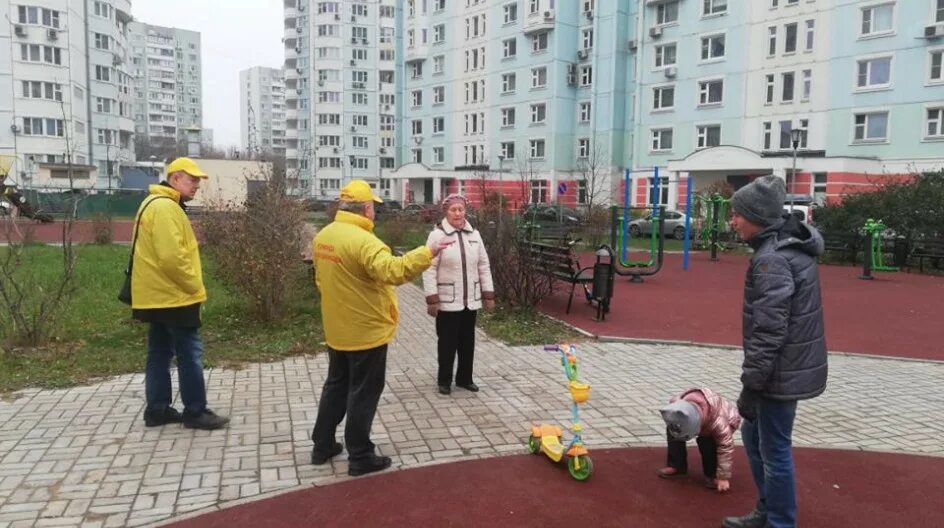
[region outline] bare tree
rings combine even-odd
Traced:
[[[602,205],[609,193],[610,178],[612,174],[613,167],[608,146],[603,142],[592,138],[587,158],[578,158],[576,166],[578,185],[582,184],[584,197],[583,203],[589,212],[593,210],[595,206]]]

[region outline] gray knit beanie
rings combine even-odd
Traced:
[[[665,422],[670,435],[677,440],[687,441],[697,436],[700,430],[701,416],[695,404],[685,400],[678,400],[659,409],[660,414]]]
[[[778,221],[784,214],[783,208],[786,192],[784,180],[776,176],[769,175],[758,178],[736,191],[730,200],[731,207],[737,213],[753,224],[764,227],[772,225]]]

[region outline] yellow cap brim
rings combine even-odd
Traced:
[[[184,173],[185,172],[191,176],[201,178],[208,178],[207,174],[201,171],[195,171],[191,172],[190,170],[184,170]]]
[[[374,195],[372,195],[372,198],[374,202],[379,203],[383,203],[383,199],[380,198]]]

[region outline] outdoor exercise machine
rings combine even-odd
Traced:
[[[859,278],[863,280],[873,280],[872,271],[889,272],[897,272],[900,268],[893,266],[888,266],[883,264],[883,248],[881,237],[881,233],[887,229],[880,219],[877,221],[870,218],[866,220],[864,227],[865,235],[865,254],[863,260],[863,273]]]
[[[16,157],[10,156],[0,156],[0,198],[10,203],[13,207],[17,208],[22,215],[28,218],[36,220],[43,223],[48,223],[53,222],[53,218],[49,214],[38,212],[28,203],[26,199],[13,185],[6,182],[7,177],[14,161]]]
[[[654,275],[660,271],[664,261],[664,245],[665,241],[664,224],[666,207],[658,204],[660,178],[657,166],[654,170],[654,175],[652,188],[651,225],[649,237],[649,259],[634,261],[629,259],[631,210],[650,210],[650,207],[630,207],[630,190],[632,186],[632,178],[631,173],[628,169],[624,171],[624,198],[622,207],[617,206],[611,207],[610,245],[606,247],[613,253],[618,252],[618,257],[613,258],[614,263],[613,272],[619,275],[631,277],[631,282],[643,282],[642,277]]]
[[[568,383],[568,389],[572,400],[571,409],[571,427],[572,437],[566,446],[561,442],[563,431],[559,426],[547,424],[532,426],[528,442],[528,451],[532,454],[543,453],[554,462],[560,462],[565,456],[569,473],[576,480],[583,481],[590,477],[593,467],[588,450],[584,447],[581,434],[583,428],[579,418],[579,405],[588,401],[591,386],[578,380],[579,372],[575,345],[570,344],[544,345],[544,351],[559,351],[561,361]]]
[[[700,231],[700,239],[709,243],[710,257],[712,261],[718,261],[718,250],[723,248],[720,241],[720,235],[727,220],[728,216],[728,206],[729,202],[721,195],[716,193],[708,197],[696,196],[697,199],[705,209],[705,220]],[[690,210],[685,214],[690,215],[692,211]]]

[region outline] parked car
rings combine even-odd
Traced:
[[[525,220],[530,222],[545,223],[559,223],[563,224],[576,225],[581,223],[579,215],[575,210],[560,205],[542,204],[531,204],[522,211],[522,215]]]
[[[376,204],[375,211],[378,216],[388,216],[398,214],[403,210],[402,204],[398,201],[394,200],[384,200],[383,203]]]
[[[327,211],[335,200],[323,198],[304,198],[302,201],[303,206],[306,211]]]
[[[666,236],[671,236],[680,240],[684,239],[686,216],[685,214],[674,210],[666,210],[663,225],[663,230]],[[644,217],[632,220],[629,225],[630,236],[637,237],[651,234],[653,221],[651,213]]]
[[[814,203],[812,196],[799,194],[787,194],[785,199],[784,212],[791,212],[791,204],[792,206],[792,212],[801,222],[812,223],[813,221],[812,215]]]
[[[425,223],[430,223],[438,221],[440,218],[440,209],[436,205],[430,204],[424,204],[414,203],[406,206],[402,209],[402,214],[408,217],[420,220]]]

